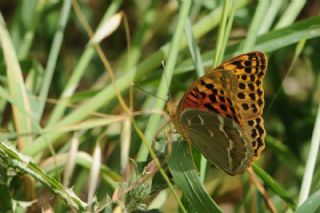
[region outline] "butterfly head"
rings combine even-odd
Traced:
[[[173,100],[171,99],[169,99],[166,104],[166,110],[171,118],[176,116],[176,106]]]

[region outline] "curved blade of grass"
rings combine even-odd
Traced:
[[[258,166],[255,164],[254,163],[252,167],[255,172],[268,187],[281,198],[287,203],[289,207],[293,210],[296,208],[296,204],[295,203],[282,187],[279,183],[278,183],[268,174]]]
[[[314,212],[318,212],[320,209],[320,190],[319,190],[314,193],[306,200],[299,206],[295,212],[297,213]]]
[[[10,35],[6,29],[5,23],[1,13],[0,14],[0,41],[3,51],[4,60],[6,64],[6,68],[8,83],[8,90],[11,97],[15,99],[16,105],[11,105],[12,107],[14,123],[16,129],[18,133],[27,132],[32,132],[32,127],[31,118],[24,112],[18,109],[21,108],[30,114],[32,114],[32,110],[25,86],[22,73],[17,57],[16,52],[10,39]],[[18,140],[20,148],[22,148],[25,146],[30,147],[32,137],[26,137],[20,138]]]
[[[187,143],[179,137],[176,141],[174,139],[172,152],[168,160],[168,165],[172,175],[173,175],[174,182],[178,185],[183,194],[188,201],[197,212],[209,213],[216,212],[223,212],[219,207],[212,199],[205,189],[199,178],[197,171],[194,167],[190,155],[190,151]]]

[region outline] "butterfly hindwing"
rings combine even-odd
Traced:
[[[177,111],[179,125],[184,137],[197,147],[205,156],[209,161],[229,174],[233,175],[244,171],[248,166],[251,161],[253,154],[252,147],[248,138],[239,125],[239,113],[236,105],[237,83],[237,78],[235,72],[231,70],[218,69],[211,72],[194,82],[181,101]]]
[[[265,148],[265,144],[264,141],[266,133],[264,127],[264,122],[262,117],[260,116],[257,117],[243,122],[243,129],[246,134],[250,140],[254,151],[253,156],[253,161],[258,159],[262,150]]]
[[[252,147],[248,138],[239,125],[231,119],[222,117],[218,114],[205,111],[190,109],[186,109],[180,117],[180,124],[184,126],[185,132],[185,136],[191,143],[195,145],[208,160],[210,162],[223,170],[229,174],[233,175],[244,172],[252,158],[253,152]]]

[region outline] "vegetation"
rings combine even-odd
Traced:
[[[320,140],[320,52],[320,4],[317,0],[303,1],[204,0],[164,1],[119,0],[109,1],[81,1],[77,0],[49,1],[0,1],[0,70],[1,74],[0,99],[1,120],[0,163],[0,212],[36,212],[47,210],[58,212],[74,211],[79,212],[131,212],[135,211],[170,212],[287,212],[316,212],[320,207],[320,175],[318,151]],[[265,100],[264,117],[267,134],[266,147],[251,169],[240,175],[230,176],[206,162],[196,149],[192,149],[192,158],[188,144],[176,133],[164,108],[169,97],[178,101],[194,80],[203,75],[206,70],[218,65],[230,57],[254,50],[266,52],[269,62],[264,82]]]

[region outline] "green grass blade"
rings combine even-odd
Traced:
[[[226,11],[230,10],[230,1],[228,0],[224,0],[223,3],[223,11],[220,19],[220,23],[219,27],[217,40],[216,45],[216,53],[218,53],[214,55],[214,67],[218,66],[222,61],[223,57],[224,49],[226,47],[222,46],[225,44],[225,40],[228,40],[228,35],[226,35],[226,29],[228,12]]]
[[[303,39],[310,39],[320,37],[320,17],[314,17],[301,21],[282,29],[272,31],[258,37],[255,46],[251,49],[258,50],[262,50],[265,52],[272,52],[296,43]],[[191,60],[186,60],[180,64],[177,68],[176,73],[182,73],[194,69],[193,64]],[[236,44],[229,46],[226,51],[226,58],[242,53],[238,50],[241,44],[242,43],[236,43]],[[213,66],[212,58],[212,54],[214,54],[214,51],[208,51],[202,55],[203,62],[206,67],[210,67]]]
[[[181,45],[180,43],[182,39],[185,23],[188,18],[188,14],[191,6],[191,1],[183,1],[180,8],[176,29],[173,36],[172,41],[168,55],[167,62],[165,66],[165,74],[162,76],[157,94],[158,97],[166,97],[168,93],[168,84],[169,86],[173,75],[179,50]],[[145,133],[146,140],[151,142],[154,134],[157,130],[160,119],[160,115],[152,115],[148,123],[146,128]],[[148,151],[145,146],[141,146],[138,155],[138,160],[145,160],[148,155]],[[154,105],[154,109],[162,109],[165,104],[163,100],[158,99]]]
[[[196,41],[193,34],[192,29],[191,23],[189,18],[188,18],[185,25],[185,31],[188,43],[189,52],[190,52],[194,66],[196,70],[198,78],[199,77],[205,74],[203,64],[201,57],[201,54],[199,48],[196,43]]]
[[[67,101],[74,93],[79,83],[81,78],[85,72],[89,64],[92,60],[96,54],[93,46],[87,46],[80,58],[79,61],[71,75],[60,97],[61,103],[60,101],[58,105],[56,105],[53,111],[47,124],[48,127],[50,127],[57,123],[58,121],[63,115],[67,106]],[[116,1],[111,4],[106,12],[99,25],[105,20],[109,19],[113,14],[117,12],[117,11],[121,5],[122,1]]]
[[[188,43],[189,50],[191,55],[194,66],[196,68],[197,76],[200,77],[203,75],[204,75],[204,68],[203,63],[201,58],[201,54],[199,49],[197,45],[192,31],[192,27],[190,21],[190,19],[189,18],[186,22],[185,26],[185,30]],[[203,155],[201,155],[200,166],[200,176],[201,182],[204,182],[206,172],[207,168],[207,161]]]
[[[17,132],[19,133],[32,132],[32,127],[31,118],[24,112],[19,110],[19,108],[25,109],[29,114],[32,114],[32,111],[30,103],[24,83],[22,72],[18,60],[15,50],[11,42],[9,33],[6,29],[5,23],[1,13],[0,14],[0,42],[3,49],[3,54],[6,65],[6,73],[8,81],[8,90],[11,97],[14,98],[17,105],[12,105],[12,108],[14,120],[14,124]],[[23,138],[19,138],[21,149],[24,145],[28,147],[32,141],[32,137],[27,137]]]
[[[255,164],[254,163],[252,167],[255,172],[261,179],[264,183],[266,185],[275,193],[287,203],[290,208],[294,210],[296,208],[296,204],[295,203],[292,199],[286,192],[280,184],[275,181],[272,177],[259,167]]]
[[[58,57],[62,43],[64,34],[64,32],[68,19],[71,8],[71,0],[64,0],[59,22],[57,26],[57,30],[55,34],[49,55],[48,61],[46,66],[45,73],[40,91],[39,99],[40,97],[40,99],[37,112],[38,119],[39,121],[42,116],[43,110],[44,110],[46,101],[47,99],[49,88],[50,88],[53,76],[57,63]]]
[[[88,46],[85,50],[83,54],[81,56],[77,65],[69,79],[68,83],[66,84],[65,88],[60,97],[60,101],[59,102],[55,107],[53,111],[47,124],[47,127],[51,127],[58,122],[58,121],[63,115],[67,106],[68,106],[68,102],[69,98],[73,95],[76,89],[83,74],[84,74],[89,63],[92,59],[95,54],[95,52],[94,48],[90,46],[91,47]]]
[[[174,181],[179,187],[188,201],[197,212],[209,213],[222,212],[222,211],[212,199],[205,189],[198,176],[197,171],[194,167],[190,155],[190,151],[187,143],[181,139],[174,140],[172,152],[168,161],[169,168],[173,176]]]
[[[298,213],[315,212],[319,212],[320,208],[320,201],[319,203],[320,197],[320,190],[319,190],[314,193],[307,199],[297,208],[295,212]]]
[[[231,6],[231,10],[230,14],[228,18],[228,21],[226,26],[225,37],[224,36],[221,52],[221,57],[220,59],[222,63],[222,61],[224,56],[228,41],[232,27],[236,11],[236,1],[232,1]],[[217,65],[217,63],[214,64]],[[220,62],[219,60],[219,62],[218,65]]]
[[[300,175],[303,173],[303,166],[301,162],[292,152],[290,149],[278,140],[274,138],[271,136],[267,136],[266,138],[266,142],[267,146],[277,158],[280,162],[285,163],[291,170],[293,172],[297,175],[299,176]]]
[[[271,0],[271,2],[266,12],[265,17],[269,17],[267,18],[266,18],[260,27],[259,30],[258,34],[260,35],[268,32],[272,25],[276,17],[277,16],[281,6],[283,2],[284,1],[275,0]]]
[[[260,0],[259,2],[258,0],[258,5],[254,15],[253,20],[248,31],[248,33],[241,49],[242,49],[242,52],[247,52],[251,50],[253,50],[253,48],[255,44],[259,29],[261,25],[264,21],[265,19],[265,15],[267,11],[269,3],[269,0]]]
[[[300,190],[299,199],[299,205],[303,203],[308,197],[310,192],[312,181],[312,177],[313,177],[319,150],[320,144],[320,106],[319,104],[318,108],[316,121],[314,127],[311,141],[311,145],[309,151],[307,162],[302,183]]]
[[[293,0],[295,1],[290,1],[290,3],[287,7],[285,11],[282,15],[278,23],[276,24],[275,29],[278,29],[289,25],[292,24],[303,8],[306,3],[306,1],[304,0]]]
[[[25,58],[28,54],[33,43],[36,31],[36,28],[39,27],[40,22],[41,24],[41,19],[43,15],[44,9],[47,5],[49,1],[38,1],[34,11],[31,15],[32,15],[32,23],[31,23],[29,28],[25,34],[21,42],[21,47],[20,45],[18,55],[20,59],[23,58]]]

